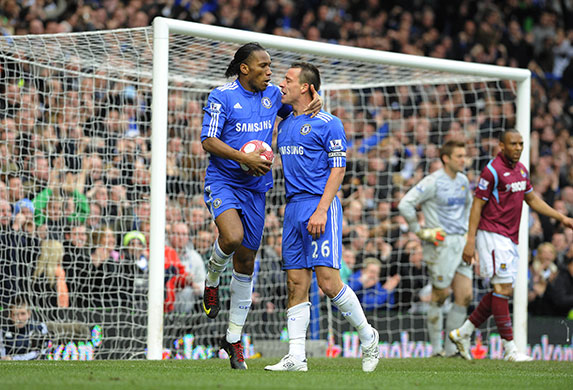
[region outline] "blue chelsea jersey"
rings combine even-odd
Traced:
[[[282,161],[285,179],[286,195],[289,200],[296,196],[315,195],[322,196],[332,167],[346,167],[346,157],[347,141],[343,126],[340,119],[322,110],[313,119],[308,115],[290,115],[279,124],[277,144]]]
[[[245,90],[239,82],[237,80],[214,89],[210,94],[204,112],[201,136],[201,142],[210,137],[216,137],[229,146],[238,150],[248,141],[261,140],[271,145],[275,121],[278,113],[282,106],[280,89],[276,86],[271,84],[263,92],[252,92]],[[223,158],[211,154],[209,165],[206,172],[206,185],[215,182],[222,182],[259,192],[265,192],[273,186],[272,172],[260,177],[247,175],[236,161]]]

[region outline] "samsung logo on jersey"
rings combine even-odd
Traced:
[[[252,123],[244,123],[238,122],[236,125],[236,131],[239,132],[257,132],[265,130],[268,130],[273,128],[273,124],[271,120],[266,120],[264,121]]]
[[[301,146],[290,145],[288,146],[283,146],[279,147],[279,151],[281,155],[304,155],[304,148]]]

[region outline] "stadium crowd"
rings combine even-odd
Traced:
[[[0,58],[0,305],[7,308],[13,296],[28,291],[33,304],[40,307],[142,307],[145,303],[149,233],[150,94],[78,77],[45,80],[27,73],[25,66]],[[531,179],[535,191],[563,214],[573,215],[573,1],[429,1],[333,0],[328,1],[210,0],[206,1],[90,0],[69,2],[61,0],[0,0],[0,25],[3,35],[47,34],[149,26],[155,15],[280,35],[395,52],[525,68],[533,72],[531,110]],[[351,148],[348,171],[359,173],[348,177],[341,191],[345,214],[343,279],[360,287],[366,309],[391,308],[422,312],[429,297],[419,238],[404,231],[405,222],[395,209],[403,193],[423,175],[439,167],[435,153],[443,139],[433,134],[475,134],[465,140],[475,153],[467,169],[471,180],[495,153],[495,140],[478,135],[486,128],[495,135],[514,124],[514,107],[501,101],[485,103],[479,115],[457,108],[455,120],[436,130],[437,117],[441,114],[417,102],[406,102],[405,107],[413,107],[407,117],[418,117],[416,138],[387,137],[393,152],[373,158],[359,149],[369,139],[357,129],[347,132]],[[167,155],[167,179],[168,183],[165,311],[192,312],[203,291],[205,268],[216,232],[201,195],[206,156],[197,137],[177,131],[170,133]],[[567,316],[573,308],[573,231],[562,229],[554,220],[530,213],[529,311],[533,314]],[[260,252],[254,304],[271,313],[279,303],[269,297],[287,295],[280,264],[281,209],[274,207],[267,216],[265,241]],[[168,121],[201,130],[201,102],[171,99],[170,108],[184,106],[182,115],[171,113]],[[368,101],[372,110],[360,113],[376,124],[380,111],[392,112],[392,104],[373,91]],[[344,119],[343,108],[332,112]],[[419,159],[409,159],[407,154],[418,154]],[[399,95],[408,100],[408,90]]]

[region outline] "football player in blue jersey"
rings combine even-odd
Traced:
[[[319,286],[348,321],[358,331],[362,346],[363,360],[362,365],[363,371],[370,372],[376,368],[379,358],[379,334],[368,322],[356,294],[350,287],[342,282],[339,271],[341,263],[342,243],[342,209],[340,201],[336,196],[344,177],[346,166],[346,136],[340,119],[322,110],[313,119],[302,111],[311,99],[311,85],[318,91],[320,87],[320,73],[316,67],[308,63],[294,63],[287,72],[285,78],[280,84],[283,104],[290,104],[294,110],[278,127],[277,145],[281,156],[285,180],[287,202],[285,210],[282,247],[283,267],[287,273],[288,298],[287,325],[289,340],[289,352],[279,363],[264,367],[270,371],[307,371],[305,340],[310,317],[309,291],[313,269],[316,274]]]
[[[209,95],[202,127],[201,139],[204,150],[210,153],[210,161],[206,172],[204,198],[220,233],[207,266],[206,284],[203,301],[203,309],[209,318],[215,318],[220,310],[218,291],[220,276],[232,258],[233,262],[233,272],[230,287],[231,294],[228,330],[221,341],[221,347],[229,353],[232,369],[246,369],[241,341],[242,330],[251,305],[252,281],[255,256],[262,238],[265,214],[265,193],[272,187],[273,181],[270,170],[272,162],[261,158],[264,148],[247,154],[240,152],[241,147],[249,141],[258,140],[271,144],[275,121],[278,115],[284,118],[292,109],[281,104],[281,90],[271,83],[271,58],[267,51],[257,43],[248,43],[239,48],[225,73],[226,77],[238,76],[234,81],[214,89]],[[316,97],[308,107],[309,112],[319,111],[323,102],[315,92]],[[249,176],[241,167],[242,163],[255,173]]]

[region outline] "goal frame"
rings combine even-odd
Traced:
[[[165,221],[168,96],[169,41],[170,33],[184,34],[192,36],[241,44],[256,41],[265,47],[280,50],[296,50],[297,52],[341,59],[357,60],[397,66],[446,72],[459,75],[468,75],[515,81],[517,86],[516,107],[516,129],[523,135],[524,149],[520,161],[529,169],[531,72],[526,69],[514,68],[418,56],[367,49],[271,35],[172,19],[157,16],[153,21],[152,121],[151,190],[151,216],[148,309],[147,360],[161,360],[163,348],[163,316]],[[527,223],[520,223],[518,251],[520,258],[515,286],[513,313],[514,334],[517,347],[520,352],[525,352],[527,343],[527,270],[528,233]],[[526,221],[530,212],[526,203],[522,211],[522,220]]]

